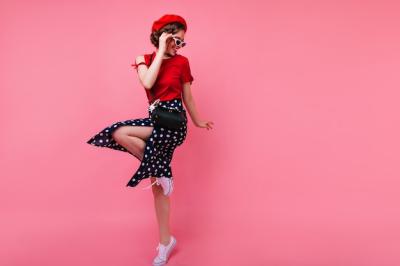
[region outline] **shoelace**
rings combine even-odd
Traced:
[[[159,104],[160,100],[161,99],[159,99],[155,100],[151,105],[150,104],[148,109],[150,112],[154,112],[153,111],[158,104]]]
[[[155,184],[160,185],[162,184],[158,181],[157,177],[156,180],[151,184],[141,189],[144,189],[142,190],[148,189],[154,185]]]
[[[163,245],[160,242],[156,248],[157,251],[158,249],[158,257],[162,258],[164,261],[166,258],[166,252],[167,246]]]

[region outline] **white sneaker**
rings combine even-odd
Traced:
[[[142,189],[147,189],[151,187],[151,186],[155,184],[160,185],[162,186],[163,190],[163,194],[166,196],[170,196],[173,190],[173,177],[170,178],[166,177],[156,177],[156,182],[155,180],[152,184]]]
[[[166,246],[160,243],[158,245],[156,248],[157,251],[158,249],[158,253],[157,255],[154,259],[153,262],[153,266],[157,266],[164,265],[167,263],[169,256],[176,244],[176,238],[171,235],[170,239],[170,243],[167,245]]]

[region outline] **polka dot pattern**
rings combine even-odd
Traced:
[[[104,147],[120,151],[126,152],[134,156],[139,160],[139,158],[117,143],[112,137],[112,133],[118,128],[122,126],[152,126],[153,130],[152,133],[146,142],[143,158],[140,165],[129,181],[125,186],[135,187],[143,179],[151,177],[159,177],[164,176],[170,178],[172,178],[171,162],[175,148],[183,144],[187,134],[187,123],[178,129],[171,129],[154,125],[154,123],[150,117],[150,111],[148,111],[149,117],[147,118],[141,118],[119,121],[105,128],[88,140],[87,143],[98,147]],[[180,111],[184,110],[181,99],[173,99],[166,101],[160,101],[160,105],[164,107]]]

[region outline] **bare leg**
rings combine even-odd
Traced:
[[[112,136],[116,142],[125,148],[130,152],[135,155],[139,157],[140,161],[144,160],[143,159],[143,153],[145,146],[146,141],[151,134],[154,127],[130,126],[122,126],[113,132]]]
[[[143,160],[145,144],[145,141],[138,137],[126,135],[118,140],[118,143],[125,148],[130,152],[139,157],[140,161],[142,161]]]
[[[150,135],[152,131],[152,127],[125,126],[120,128],[113,132],[113,137],[117,143],[118,143],[129,151],[137,155],[142,161],[144,154],[145,142]],[[165,196],[163,193],[162,187],[157,185],[152,186],[152,190],[154,198],[154,203],[159,229],[159,240],[161,244],[167,245],[170,240],[169,220],[170,214],[170,201],[169,196]],[[150,182],[153,183],[156,178],[154,177],[150,177]]]
[[[152,188],[154,199],[154,203],[159,229],[159,235],[160,243],[167,245],[170,241],[169,219],[170,213],[170,201],[169,196],[165,196],[163,193],[162,188],[161,186],[156,186],[156,185],[152,187]],[[151,177],[151,182],[155,182],[155,177]]]

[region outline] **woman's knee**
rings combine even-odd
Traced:
[[[117,128],[113,133],[112,131],[112,138],[118,143],[123,142],[124,139],[127,135],[123,127],[121,127]]]

